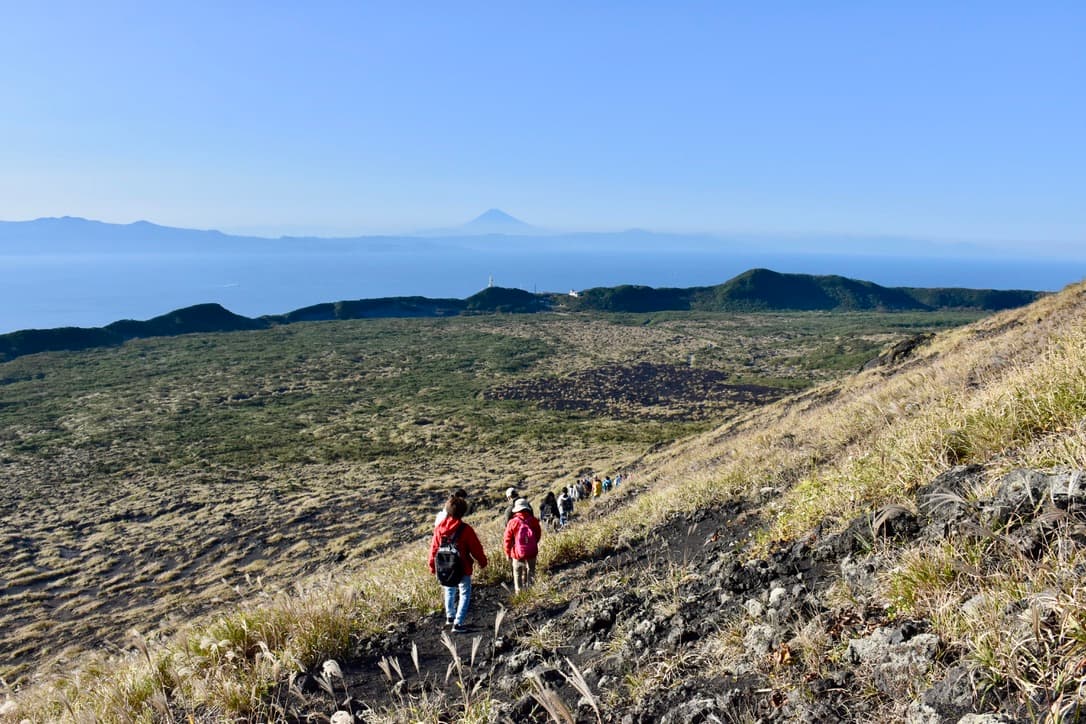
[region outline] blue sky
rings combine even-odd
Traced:
[[[121,223],[143,218],[168,225],[268,233],[368,233],[453,225],[495,206],[538,226],[605,231],[633,227],[680,231],[886,235],[1068,246],[1086,242],[1086,3],[915,2],[565,3],[10,2],[0,3],[0,220],[73,214]]]

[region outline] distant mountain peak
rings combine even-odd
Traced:
[[[428,236],[447,236],[451,237],[466,236],[484,236],[497,235],[520,236],[539,235],[547,232],[513,216],[498,208],[490,208],[470,221],[456,227],[431,229],[420,231],[415,235]]]
[[[496,224],[494,223],[529,226],[526,223],[516,218],[497,208],[491,208],[486,211],[468,223],[470,225],[479,223]]]
[[[491,208],[469,222],[458,228],[462,231],[470,233],[499,234],[516,234],[531,233],[535,231],[534,227],[497,208]]]

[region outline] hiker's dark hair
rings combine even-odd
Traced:
[[[466,514],[467,508],[467,503],[464,498],[453,495],[447,500],[445,507],[446,514],[453,519],[460,519]]]
[[[453,497],[457,497],[467,500],[468,494],[466,490],[462,488],[459,488],[452,493]]]

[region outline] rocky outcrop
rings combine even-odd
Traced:
[[[914,356],[917,350],[931,341],[935,337],[931,332],[905,339],[891,346],[876,357],[863,365],[861,369],[866,370],[881,367],[893,367]]]

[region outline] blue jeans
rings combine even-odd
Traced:
[[[454,618],[455,625],[463,625],[469,609],[472,586],[470,576],[464,575],[457,586],[443,586],[446,618]],[[459,601],[457,605],[457,593],[459,593]]]

